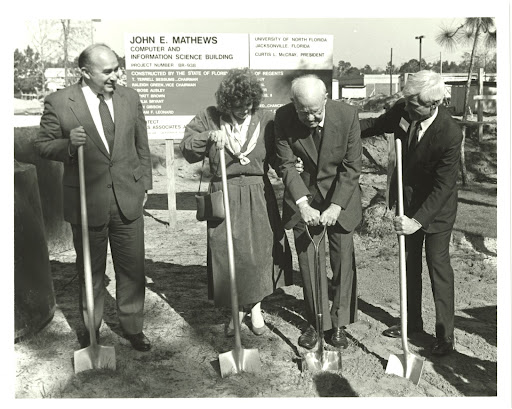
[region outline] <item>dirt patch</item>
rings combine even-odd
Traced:
[[[306,351],[296,345],[304,315],[301,281],[296,257],[294,253],[294,284],[283,288],[265,299],[261,307],[270,331],[257,338],[244,323],[242,327],[242,343],[244,348],[258,348],[262,368],[259,374],[244,373],[223,379],[219,376],[218,354],[233,349],[233,341],[224,337],[223,326],[230,314],[229,309],[216,309],[207,297],[206,258],[206,225],[195,220],[194,193],[198,188],[200,164],[190,165],[185,162],[176,147],[177,228],[172,230],[168,224],[165,165],[165,142],[151,141],[154,169],[154,186],[145,209],[146,253],[146,277],[145,332],[152,342],[152,350],[146,353],[135,352],[121,337],[115,310],[115,286],[113,269],[109,260],[105,321],[100,332],[101,344],[115,346],[117,371],[103,370],[74,374],[72,356],[79,347],[74,331],[79,325],[76,294],[77,289],[73,251],[52,255],[51,265],[57,302],[57,308],[52,321],[35,336],[15,345],[16,369],[15,398],[87,398],[282,397],[352,396],[371,397],[394,396],[495,396],[497,392],[497,342],[496,225],[488,222],[486,230],[472,228],[472,215],[475,208],[484,219],[496,220],[496,133],[485,134],[482,146],[472,137],[468,137],[466,149],[471,160],[470,170],[476,182],[470,189],[464,189],[458,219],[451,246],[453,267],[455,271],[456,305],[455,331],[457,351],[446,358],[434,358],[428,351],[434,332],[434,308],[427,270],[425,264],[423,305],[426,335],[410,341],[411,352],[425,359],[424,371],[418,387],[403,378],[384,374],[389,355],[401,353],[400,340],[384,338],[381,333],[387,326],[398,322],[399,308],[397,240],[390,227],[391,213],[385,209],[386,162],[381,145],[386,142],[384,136],[364,143],[368,152],[372,152],[375,163],[367,160],[361,180],[365,218],[355,237],[359,300],[359,320],[348,327],[350,346],[343,351],[341,372],[313,374],[301,372],[301,355]],[[277,197],[282,198],[283,188],[280,180],[272,178]]]

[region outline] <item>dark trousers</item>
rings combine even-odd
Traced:
[[[99,329],[103,317],[105,288],[104,280],[106,267],[107,243],[109,243],[115,272],[117,313],[123,331],[128,334],[134,334],[142,332],[145,291],[144,257],[144,220],[142,216],[132,221],[125,219],[119,209],[113,191],[110,206],[110,218],[108,224],[100,226],[89,226],[89,235],[94,302],[94,316],[95,330]],[[85,326],[89,327],[86,302],[82,239],[82,232],[81,225],[71,224],[76,255],[76,264],[79,276],[80,287],[79,296],[79,306]]]
[[[329,251],[331,268],[333,273],[332,286],[334,290],[332,307],[329,311],[328,284],[326,270],[325,238],[320,242],[319,249],[320,262],[319,269],[321,279],[323,330],[327,331],[333,327],[343,327],[357,320],[357,283],[353,235],[353,231],[347,233],[338,223],[334,226],[328,226],[326,234],[329,240]],[[305,229],[305,223],[301,220],[294,228],[295,245],[302,277],[306,314],[306,319],[312,326],[316,327],[316,281],[314,269],[314,247]],[[310,232],[316,244],[322,231],[322,227],[310,227]]]
[[[436,314],[436,337],[442,339],[453,337],[454,327],[454,276],[450,261],[449,246],[452,229],[439,233],[425,233],[421,229],[415,233],[406,237],[407,301],[408,327],[423,328],[422,311],[422,248],[425,241],[425,253],[432,289]]]

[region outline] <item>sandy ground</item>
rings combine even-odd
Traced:
[[[456,299],[455,335],[457,341],[456,352],[445,358],[435,358],[428,352],[434,333],[434,308],[426,264],[424,275],[423,307],[426,333],[411,340],[409,345],[412,353],[425,360],[420,383],[416,386],[406,379],[385,373],[389,354],[401,354],[401,340],[382,337],[381,331],[399,321],[398,245],[389,223],[391,213],[384,211],[383,200],[386,182],[385,170],[377,166],[379,162],[385,162],[381,141],[368,141],[364,144],[377,160],[377,165],[365,160],[365,171],[361,178],[365,219],[355,237],[359,303],[358,321],[348,327],[349,347],[342,351],[342,371],[314,373],[301,371],[302,356],[306,351],[297,345],[303,318],[302,287],[296,259],[294,254],[294,284],[279,290],[264,300],[262,307],[269,331],[257,338],[244,323],[242,327],[242,346],[247,349],[257,349],[261,364],[260,373],[244,373],[224,378],[220,377],[218,355],[233,349],[233,340],[224,337],[223,327],[230,314],[229,309],[216,309],[207,298],[206,263],[206,223],[196,221],[194,195],[198,185],[200,164],[188,165],[176,150],[177,227],[173,229],[168,224],[165,165],[165,146],[163,141],[152,141],[154,188],[150,195],[145,212],[146,252],[146,277],[145,332],[152,342],[152,350],[146,353],[136,352],[121,338],[115,310],[115,280],[112,265],[108,266],[107,305],[104,324],[101,329],[100,343],[115,347],[117,369],[92,371],[74,374],[72,357],[79,346],[74,331],[79,325],[73,250],[50,256],[57,304],[53,320],[34,337],[15,344],[16,375],[15,398],[86,398],[291,397],[407,397],[497,396],[497,319],[495,134],[486,136],[485,178],[479,178],[473,188],[461,190],[459,215],[473,214],[491,226],[486,231],[473,227],[473,222],[461,219],[455,227],[451,246],[452,262],[455,273]],[[273,179],[276,194],[282,198],[283,186],[279,179]],[[472,142],[471,152],[483,151]]]

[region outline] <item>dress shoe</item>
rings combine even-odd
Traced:
[[[454,346],[455,342],[454,342],[453,338],[449,337],[444,339],[439,339],[439,338],[435,340],[431,347],[431,351],[432,355],[437,356],[444,356],[449,354],[455,350]]]
[[[331,341],[332,345],[338,348],[342,348],[346,349],[348,346],[348,342],[344,329],[340,327],[333,328],[333,332],[331,336]]]
[[[255,335],[260,336],[267,332],[267,327],[264,323],[262,327],[257,327],[253,324],[252,323],[251,328],[252,331]]]
[[[402,334],[401,331],[401,326],[399,323],[398,325],[394,325],[383,331],[383,335],[388,337],[395,338],[400,338]],[[422,328],[414,327],[408,327],[408,335],[414,334],[422,331]]]
[[[90,344],[90,336],[89,331],[85,329],[86,330],[83,330],[77,331],[77,338],[81,348],[85,348],[89,346]],[[96,333],[96,341],[99,345],[99,330],[97,330]]]
[[[251,329],[254,334],[258,336],[263,335],[266,331],[267,327],[266,327],[264,319],[261,313],[260,304],[262,303],[256,303],[251,310]]]
[[[135,334],[126,334],[124,335],[126,339],[130,342],[133,348],[139,351],[146,351],[150,350],[151,346],[149,339],[145,336],[143,332]]]
[[[318,340],[318,336],[316,330],[311,326],[309,326],[303,334],[299,337],[298,341],[298,345],[304,348],[308,349],[312,349],[316,344]]]

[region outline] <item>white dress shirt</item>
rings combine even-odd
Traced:
[[[419,127],[420,125],[420,130],[419,130],[417,142],[419,142],[423,136],[430,125],[432,124],[436,117],[438,113],[438,108],[436,107],[434,112],[432,116],[420,122]],[[409,135],[409,139],[408,143],[410,146],[410,143],[412,139],[412,133],[415,132],[417,121],[413,121],[410,128],[411,128],[411,134]]]

